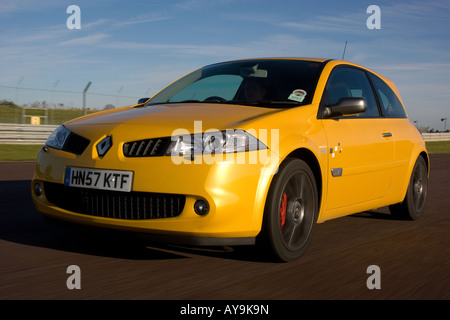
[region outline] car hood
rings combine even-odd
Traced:
[[[141,129],[148,133],[150,129],[155,136],[167,135],[170,136],[175,129],[184,129],[190,132],[194,132],[210,130],[223,130],[233,128],[239,128],[245,123],[273,113],[279,112],[283,109],[264,108],[238,105],[181,103],[182,104],[167,104],[144,107],[127,107],[109,111],[96,113],[70,121],[65,124],[68,128],[73,130],[81,134],[85,131],[90,131],[94,127],[104,131],[111,131],[115,129],[121,128],[134,131],[138,136]]]

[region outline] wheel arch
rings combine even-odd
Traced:
[[[254,230],[262,231],[265,210],[268,197],[274,178],[282,164],[291,158],[302,160],[309,166],[314,176],[317,188],[318,202],[318,222],[321,219],[322,205],[324,194],[324,185],[326,185],[323,169],[324,163],[321,164],[325,159],[320,159],[321,153],[317,155],[310,149],[304,146],[298,146],[298,147],[283,154],[285,155],[277,159],[277,165],[270,168],[270,173],[263,174],[264,179],[260,181],[256,198],[253,224]]]
[[[323,184],[322,172],[319,161],[314,153],[310,150],[306,148],[299,148],[288,154],[288,156],[282,161],[284,161],[288,158],[296,158],[305,161],[312,171],[314,175],[316,182],[319,208],[318,209],[320,213],[320,207],[322,202]]]
[[[428,153],[424,151],[423,151],[418,155],[421,156],[423,158],[426,164],[427,168],[427,173],[429,177],[430,171],[430,162]]]
[[[406,170],[405,175],[402,179],[400,186],[401,190],[396,199],[395,203],[399,203],[403,201],[406,195],[408,188],[409,183],[415,164],[420,157],[422,157],[426,164],[428,177],[429,179],[430,169],[430,161],[429,156],[425,149],[420,151],[421,152],[417,152],[415,157],[413,156],[411,157],[409,162],[408,167]]]
[[[419,218],[423,215],[428,187],[427,187],[430,169],[429,157],[426,151],[421,151],[415,158],[414,164],[410,174],[406,188],[405,194],[402,201],[388,206],[392,215],[400,219],[415,220]],[[422,176],[416,180],[416,172],[415,174],[416,166],[420,161],[427,171],[425,173],[426,177]],[[416,181],[418,186],[416,191],[412,191],[416,189]]]

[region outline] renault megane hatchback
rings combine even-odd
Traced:
[[[136,105],[96,113],[64,123],[52,133],[39,153],[32,185],[32,196],[37,209],[49,218],[76,224],[132,232],[164,241],[200,245],[248,245],[260,243],[282,261],[294,260],[305,252],[311,240],[315,224],[331,219],[388,205],[391,213],[401,218],[418,219],[424,212],[429,172],[429,158],[421,135],[408,119],[396,86],[386,78],[363,67],[345,61],[318,59],[278,58],[233,61],[210,65],[186,75],[149,99]]]

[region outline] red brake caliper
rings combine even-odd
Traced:
[[[281,201],[280,210],[280,224],[281,228],[284,226],[286,218],[287,202],[287,197],[286,193],[283,193]]]

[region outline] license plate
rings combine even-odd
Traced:
[[[73,167],[66,167],[64,185],[68,186],[84,188],[98,189],[118,191],[126,192],[130,192],[132,187],[133,171],[106,170],[102,169],[79,168]]]

